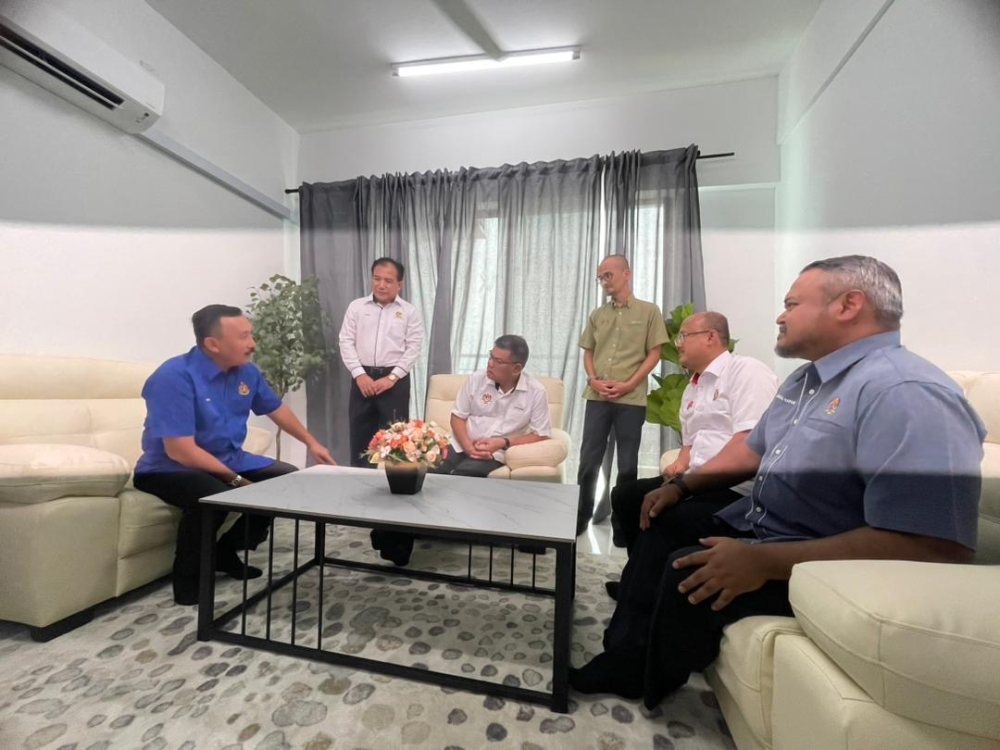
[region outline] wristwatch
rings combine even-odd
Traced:
[[[394,373],[390,373],[387,377],[391,382],[395,383],[399,378]]]
[[[243,481],[243,477],[237,473],[232,480],[228,483],[230,487],[237,488],[240,486]]]
[[[682,475],[678,474],[671,478],[667,483],[675,485],[681,489],[683,498],[691,496],[692,494]]]
[[[504,445],[504,450],[508,450],[511,446],[511,442],[509,438],[505,437],[503,437]]]

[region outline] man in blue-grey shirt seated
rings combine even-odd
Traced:
[[[197,345],[185,354],[168,359],[146,381],[142,393],[147,409],[142,438],[142,452],[135,469],[134,486],[158,497],[183,511],[178,531],[173,572],[173,591],[176,604],[197,604],[200,530],[199,498],[296,471],[293,465],[243,451],[249,413],[268,416],[279,428],[304,443],[317,463],[335,464],[330,454],[306,429],[287,405],[275,394],[251,359],[255,346],[251,324],[238,307],[210,305],[194,313],[192,320]],[[236,550],[245,548],[247,535],[252,549],[267,537],[269,523],[267,517],[244,516],[218,540],[216,569],[239,579],[260,577],[260,569],[242,564]],[[216,529],[225,521],[225,511],[212,511]]]
[[[957,384],[935,366],[900,346],[901,286],[895,271],[870,256],[845,256],[808,264],[792,285],[778,319],[777,355],[809,360],[785,381],[746,441],[731,441],[696,473],[680,474],[646,496],[640,515],[640,533],[622,576],[617,607],[604,636],[604,652],[570,675],[571,686],[584,693],[607,692],[644,700],[650,708],[716,659],[724,626],[749,615],[791,615],[787,583],[796,562],[826,559],[895,559],[960,563],[971,561],[975,547],[985,429]],[[753,492],[716,513],[710,504],[699,514],[700,495],[752,479]]]

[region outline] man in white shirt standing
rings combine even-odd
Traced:
[[[411,304],[400,297],[405,270],[403,264],[383,256],[373,262],[372,269],[372,295],[354,300],[347,308],[339,335],[340,355],[353,379],[349,401],[349,414],[351,465],[359,467],[372,466],[362,456],[374,434],[389,423],[408,420],[411,382],[409,375],[419,354],[424,335],[421,313]]]
[[[512,446],[537,442],[551,437],[551,422],[546,391],[543,385],[523,371],[530,351],[525,339],[516,335],[505,335],[498,338],[488,356],[487,368],[470,375],[456,398],[450,419],[452,438],[448,458],[435,470],[439,473],[484,477],[504,465],[505,451]]]
[[[674,341],[678,349],[680,364],[693,375],[682,396],[680,416],[682,447],[678,458],[665,468],[661,476],[640,480],[615,488],[612,497],[614,512],[620,520],[624,544],[630,551],[639,533],[639,515],[645,495],[686,472],[695,472],[729,442],[745,440],[773,399],[778,387],[778,380],[774,372],[758,359],[729,353],[729,327],[726,317],[716,312],[695,313],[684,320]],[[719,509],[748,494],[752,488],[752,481],[731,488],[698,496],[698,503],[715,503]],[[614,594],[614,586],[609,586],[609,593]]]

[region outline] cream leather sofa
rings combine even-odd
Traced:
[[[513,446],[506,453],[506,466],[495,470],[488,476],[492,478],[556,482],[564,482],[564,462],[568,454],[570,443],[569,435],[561,429],[563,422],[564,388],[561,380],[549,377],[538,377],[537,380],[546,388],[553,431],[552,439],[526,445]],[[457,374],[432,375],[429,382],[425,411],[425,420],[434,422],[450,433],[450,418],[455,399],[468,376]]]
[[[0,354],[0,619],[27,624],[34,638],[45,641],[89,620],[93,606],[170,573],[180,511],[131,486],[131,471],[138,457],[145,409],[140,390],[155,365],[96,360]],[[250,427],[246,449],[263,454],[272,440],[266,430]]]
[[[854,750],[1000,748],[1000,373],[951,372],[989,429],[985,445],[977,565],[944,565],[895,561],[843,561],[811,562],[795,566],[790,584],[790,600],[796,617],[751,617],[726,628],[719,657],[705,674],[716,695],[738,748],[789,750],[838,748]],[[676,450],[661,457],[661,469],[673,460]]]

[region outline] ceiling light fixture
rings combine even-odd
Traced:
[[[423,76],[428,75],[483,70],[567,62],[580,59],[580,47],[569,47],[522,51],[506,53],[501,59],[495,59],[485,55],[433,59],[392,64],[392,75],[400,77]]]

